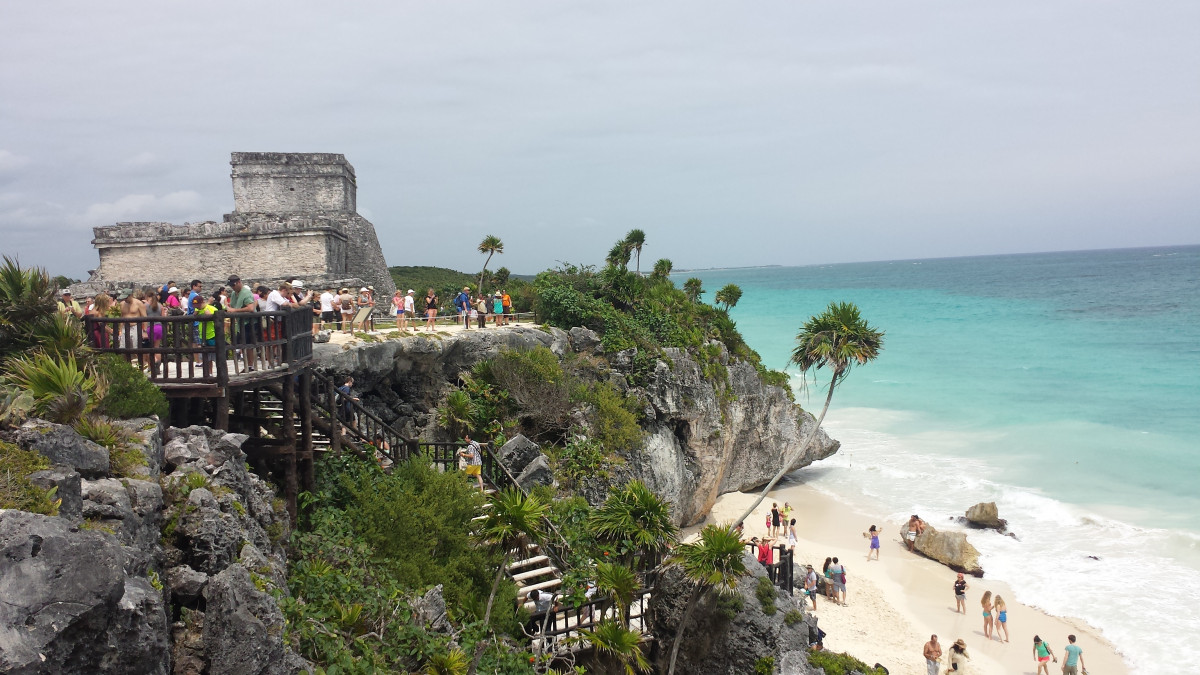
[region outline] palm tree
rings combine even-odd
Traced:
[[[617,610],[618,616],[623,626],[629,628],[628,609],[641,585],[637,576],[633,570],[623,565],[606,562],[601,562],[596,564],[596,573],[595,580],[597,590],[612,601]]]
[[[670,655],[668,675],[673,675],[679,648],[693,609],[699,599],[707,590],[715,588],[720,592],[732,592],[736,587],[738,579],[746,574],[743,556],[744,548],[737,534],[730,528],[713,524],[703,528],[697,541],[677,546],[672,555],[672,563],[680,566],[686,576],[693,584],[693,590],[689,598],[683,615],[677,628]]]
[[[503,254],[504,250],[504,244],[499,238],[493,235],[486,235],[476,249],[481,253],[486,253],[488,256],[481,272],[478,293],[483,294],[483,282],[488,263],[493,255],[497,253]]]
[[[614,244],[606,258],[607,265],[615,268],[619,267],[623,270],[627,270],[627,266],[631,256],[631,251],[626,242],[623,240]]]
[[[673,267],[672,263],[669,259],[663,258],[655,262],[651,276],[652,278],[663,279],[669,277]]]
[[[640,277],[640,253],[645,243],[645,232],[639,229],[632,229],[627,234],[624,241],[626,247],[635,253],[637,259],[636,272]]]
[[[640,632],[628,629],[616,621],[602,621],[592,630],[581,630],[576,640],[587,643],[594,648],[597,658],[614,660],[623,667],[627,675],[633,675],[637,671],[646,672],[650,670],[650,664],[642,652]]]
[[[534,495],[527,495],[514,486],[494,494],[492,502],[492,508],[486,512],[480,536],[486,545],[502,552],[502,558],[489,595],[483,620],[484,627],[488,625],[498,589],[508,563],[513,554],[525,552],[530,542],[540,537],[544,531],[548,506]],[[468,673],[474,675],[488,642],[486,638],[477,643],[474,656]]]
[[[678,528],[672,520],[670,503],[663,500],[640,481],[634,479],[618,492],[612,492],[601,507],[595,510],[589,518],[589,527],[598,540],[609,543],[629,542],[633,548],[622,557],[629,563],[633,564],[636,553],[654,558],[677,540]]]
[[[686,280],[683,285],[683,289],[685,294],[689,300],[694,303],[699,301],[699,299],[703,294],[705,292],[702,286],[702,281],[698,278],[693,277]]]
[[[809,318],[800,329],[789,363],[797,365],[805,376],[805,383],[809,372],[827,368],[832,372],[824,405],[809,433],[796,451],[786,458],[776,475],[764,488],[757,499],[733,525],[734,528],[754,511],[796,460],[803,454],[818,432],[829,407],[835,387],[848,376],[853,366],[866,364],[877,358],[882,348],[884,333],[870,326],[853,303],[832,303],[820,314]]]
[[[725,305],[724,309],[727,311],[738,303],[742,294],[740,287],[735,284],[730,283],[718,290],[714,297],[716,303]]]
[[[9,354],[18,354],[38,344],[38,334],[54,319],[56,306],[54,296],[55,291],[51,278],[43,268],[22,268],[16,260],[4,255],[0,271],[0,357]]]
[[[439,425],[448,430],[455,439],[462,438],[464,433],[471,430],[471,426],[475,420],[477,412],[476,406],[467,392],[462,390],[456,390],[448,394],[445,403],[437,409],[437,418]]]

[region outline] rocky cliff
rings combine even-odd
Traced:
[[[610,383],[644,401],[643,424],[646,439],[640,451],[631,453],[615,472],[615,480],[639,479],[673,503],[677,522],[686,525],[701,521],[721,493],[754,488],[768,482],[788,454],[796,451],[814,420],[791,401],[784,389],[764,384],[751,364],[731,359],[721,346],[712,363],[701,364],[680,350],[668,349],[649,371],[634,377],[634,351],[602,354],[598,335],[586,329],[559,330],[517,326],[504,329],[412,337],[349,345],[316,345],[315,358],[325,371],[356,377],[356,387],[369,407],[407,436],[432,437],[437,433],[433,413],[441,400],[476,363],[494,357],[505,349],[548,348],[560,356],[574,350],[607,360]],[[795,470],[836,452],[840,444],[819,430],[815,442],[792,464]]]

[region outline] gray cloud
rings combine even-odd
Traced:
[[[107,219],[214,220],[232,208],[227,159],[234,150],[344,152],[358,170],[360,206],[377,225],[389,262],[475,268],[474,242],[492,232],[507,242],[498,264],[529,273],[561,260],[596,262],[622,232],[637,226],[649,233],[648,257],[670,256],[678,267],[812,262],[1200,242],[1200,86],[1200,47],[1194,37],[1200,6],[1183,0],[1137,5],[1064,2],[970,6],[946,1],[923,5],[833,6],[770,2],[749,6],[709,2],[364,3],[350,6],[307,0],[284,3],[11,3],[0,11],[0,222],[7,252],[76,276],[96,264],[88,228]]]

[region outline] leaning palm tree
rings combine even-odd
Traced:
[[[641,635],[639,631],[630,630],[617,621],[602,621],[591,630],[582,630],[574,640],[586,643],[594,649],[597,659],[615,661],[629,675],[633,675],[637,672],[649,672],[650,665],[641,648]]]
[[[606,264],[612,267],[627,270],[627,266],[631,256],[631,251],[626,242],[623,240],[614,244],[610,251],[606,257]]]
[[[652,278],[659,279],[666,279],[671,273],[673,266],[673,264],[671,260],[664,258],[655,262],[651,275]]]
[[[693,277],[686,280],[683,285],[684,292],[689,301],[694,303],[698,301],[705,291],[702,286],[702,280]]]
[[[645,243],[645,232],[639,229],[633,229],[628,232],[625,238],[624,243],[628,249],[635,253],[637,262],[636,267],[636,272],[640,277],[640,253]]]
[[[797,342],[788,363],[797,365],[807,380],[808,372],[827,368],[831,371],[831,377],[823,407],[809,433],[795,451],[785,458],[783,464],[773,478],[763,489],[757,499],[733,525],[735,527],[751,514],[813,441],[828,410],[834,390],[849,374],[853,367],[867,364],[877,358],[882,348],[884,333],[870,326],[853,303],[840,303],[832,302],[822,313],[807,320],[797,335]]]
[[[491,509],[487,511],[480,537],[486,545],[502,553],[502,558],[489,595],[483,619],[484,627],[488,625],[497,592],[511,556],[527,551],[529,544],[541,536],[544,531],[548,505],[533,495],[526,495],[519,488],[511,487],[494,494]],[[488,642],[486,638],[478,642],[468,675],[474,675]]]
[[[714,297],[715,302],[724,305],[724,309],[727,311],[736,305],[742,295],[742,290],[735,284],[730,283],[718,290]]]
[[[481,272],[478,291],[481,295],[484,292],[483,285],[488,263],[493,255],[497,253],[503,254],[504,250],[504,244],[499,238],[493,235],[486,235],[476,249],[481,253],[486,253],[488,256]]]
[[[606,597],[610,599],[617,610],[618,617],[624,627],[629,628],[629,608],[635,595],[641,586],[639,579],[633,570],[621,564],[601,562],[596,565],[595,581],[597,590]]]
[[[739,578],[747,574],[743,559],[744,548],[737,534],[729,527],[714,525],[704,526],[697,541],[678,546],[673,552],[671,562],[680,566],[693,585],[684,613],[677,627],[670,654],[668,675],[673,675],[679,648],[693,609],[701,596],[710,589],[716,589],[720,592],[729,593],[735,589]]]
[[[622,557],[631,565],[637,555],[656,557],[676,541],[679,529],[672,520],[670,503],[662,499],[640,481],[634,479],[619,491],[611,492],[604,504],[593,512],[588,521],[589,528],[599,541],[614,544],[629,542],[633,547]]]

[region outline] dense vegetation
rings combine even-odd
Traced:
[[[462,272],[447,268],[427,266],[396,266],[388,268],[397,289],[403,293],[412,288],[419,306],[428,288],[433,288],[438,295],[443,310],[450,311],[453,299],[464,287],[472,288],[472,295],[477,295],[479,288],[480,275]],[[498,290],[508,290],[516,311],[523,312],[531,311],[533,303],[533,288],[527,277],[523,278],[512,275],[507,268],[502,267],[494,271],[484,271],[482,289],[490,295]]]

